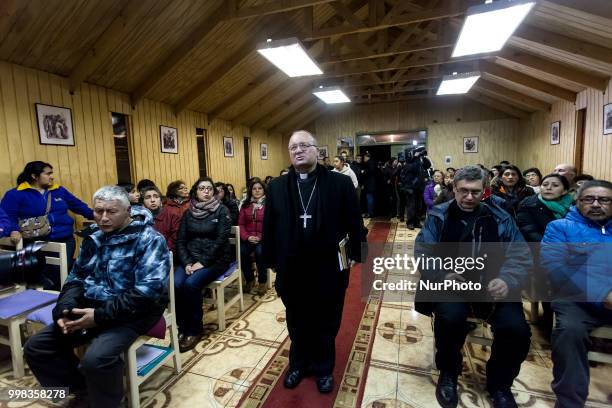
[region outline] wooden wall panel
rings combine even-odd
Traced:
[[[436,167],[445,167],[443,158],[449,154],[452,158],[451,165],[455,167],[479,163],[490,166],[504,159],[515,162],[517,152],[515,147],[520,125],[518,120],[480,104],[461,98],[446,98],[442,100],[424,100],[419,102],[384,104],[333,109],[316,120],[314,126],[320,145],[328,145],[330,155],[335,154],[337,137],[355,136],[357,132],[391,131],[427,129],[429,138],[428,147],[429,155]],[[479,153],[463,154],[462,145],[464,136],[479,136]]]
[[[230,122],[215,120],[209,124],[205,114],[187,110],[176,116],[171,106],[146,99],[134,111],[130,106],[129,95],[120,92],[85,83],[72,95],[68,92],[68,82],[66,78],[0,61],[0,160],[4,165],[0,167],[0,195],[14,186],[18,175],[27,161],[42,160],[53,164],[57,182],[88,203],[94,191],[101,186],[117,182],[111,112],[129,115],[132,177],[135,181],[145,178],[152,179],[164,192],[168,183],[180,178],[190,185],[198,178],[198,163],[196,137],[196,127],[208,130],[208,145],[207,160],[209,174],[216,180],[231,182],[238,189],[245,185],[244,172],[243,136],[251,136],[252,149],[251,162],[252,174],[257,176],[276,175],[285,164],[280,135],[270,135],[264,130],[255,130],[249,135],[249,128],[235,127]],[[75,138],[75,147],[40,145],[34,103],[40,103],[71,108]],[[159,128],[161,124],[178,128],[178,154],[161,154]],[[235,155],[232,159],[223,157],[222,139],[224,135],[234,136]],[[263,162],[259,155],[259,143],[268,143],[269,159]]]
[[[518,164],[523,167],[538,166],[543,174],[551,171],[558,163],[573,163],[574,157],[576,126],[576,110],[586,108],[586,116],[584,150],[584,163],[583,172],[592,175],[597,178],[612,180],[612,135],[603,135],[603,106],[608,103],[612,103],[612,80],[605,92],[589,89],[579,93],[575,104],[567,102],[558,102],[553,104],[550,112],[539,112],[532,115],[530,119],[521,121],[521,130],[519,139],[518,158]],[[560,145],[550,145],[550,123],[561,120],[561,134]]]

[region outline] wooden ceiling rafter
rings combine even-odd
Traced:
[[[282,122],[276,127],[271,128],[270,131],[274,133],[279,132],[293,131],[310,122],[320,115],[327,109],[327,105],[322,102],[317,101],[309,106],[309,107],[296,114],[296,115],[286,122]]]
[[[487,106],[500,111],[517,118],[522,119],[526,119],[530,117],[530,113],[494,98],[483,94],[475,90],[470,90],[466,95],[467,97]]]
[[[315,96],[311,93],[305,93],[296,99],[285,100],[283,109],[279,109],[275,112],[269,115],[265,115],[252,125],[253,128],[263,128],[268,129],[273,127],[286,118],[290,114],[301,109],[315,101]]]
[[[474,84],[474,88],[483,94],[495,98],[500,99],[507,103],[518,107],[524,110],[539,111],[550,111],[552,105],[546,102],[507,88],[495,83],[486,80],[481,78]]]

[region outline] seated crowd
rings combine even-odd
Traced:
[[[545,176],[536,167],[524,171],[505,161],[488,169],[481,165],[433,170],[425,154],[407,164],[392,160],[379,169],[369,157],[352,163],[343,155],[335,157],[332,170],[349,176],[363,201],[364,216],[373,216],[377,208],[387,208],[403,222],[405,209],[409,228],[419,227],[423,217],[425,223],[417,237],[416,248],[427,252],[427,244],[445,242],[473,244],[502,242],[505,249],[486,277],[480,276],[487,302],[432,300],[417,292],[416,310],[434,318],[435,360],[440,373],[435,394],[442,407],[458,406],[457,380],[462,370],[462,348],[469,330],[468,317],[479,317],[490,323],[494,336],[491,356],[487,365],[487,387],[495,407],[516,407],[511,387],[529,350],[531,330],[525,319],[520,296],[532,280],[538,293],[550,294],[543,302],[545,330],[551,335],[553,368],[552,387],[557,396],[557,407],[583,407],[590,386],[587,352],[591,342],[588,334],[596,327],[612,324],[612,275],[610,271],[612,235],[612,183],[576,173],[574,166],[561,163]],[[93,194],[93,209],[54,181],[52,164],[38,161],[28,163],[17,179],[17,186],[6,193],[0,204],[0,236],[9,236],[14,242],[41,239],[66,243],[69,255],[75,253],[74,222],[68,210],[96,222],[78,233],[84,240],[59,296],[53,315],[54,323],[31,337],[25,345],[25,358],[42,387],[69,387],[76,395],[88,393],[91,406],[117,407],[123,397],[122,354],[138,336],[145,333],[159,320],[168,302],[168,290],[175,290],[180,352],[191,350],[200,342],[203,330],[203,290],[231,268],[236,259],[229,242],[232,225],[240,228],[241,266],[246,292],[264,296],[269,278],[261,247],[267,183],[258,178],[250,179],[241,199],[237,201],[233,186],[204,177],[190,187],[181,179],[168,184],[164,196],[152,180],[102,187]],[[60,290],[59,271],[48,265],[42,275],[44,288]],[[465,281],[469,276],[423,271],[420,279]],[[50,229],[43,236],[27,227],[29,219],[46,216]],[[73,347],[90,344],[80,360],[74,355]],[[174,288],[168,288],[169,265],[174,264]],[[530,248],[527,243],[540,243],[538,252]]]

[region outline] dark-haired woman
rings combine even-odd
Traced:
[[[74,219],[68,214],[69,210],[88,219],[93,219],[93,211],[83,202],[70,193],[66,188],[54,183],[53,168],[50,164],[40,161],[34,161],[26,164],[24,169],[17,179],[17,187],[10,190],[4,196],[0,205],[9,217],[11,223],[10,230],[10,235],[13,242],[17,242],[22,238],[19,228],[19,221],[34,217],[44,216],[48,212],[48,219],[51,229],[49,234],[37,239],[66,243],[69,270],[71,267],[75,249],[74,228]],[[45,288],[59,290],[60,285],[59,272],[56,268],[47,268],[43,283]]]
[[[245,288],[245,292],[249,293],[255,286],[255,280],[250,256],[254,253],[258,274],[258,284],[257,292],[261,297],[266,293],[267,269],[264,263],[264,259],[262,249],[262,243],[263,225],[265,206],[265,184],[258,180],[253,180],[247,191],[247,196],[242,205],[240,210],[239,221],[241,240],[241,267],[246,283]]]
[[[226,184],[221,182],[215,182],[216,198],[224,205],[228,208],[230,215],[231,223],[232,227],[238,225],[238,221],[239,211],[238,204],[235,200],[231,199],[229,191]]]
[[[189,189],[184,181],[180,180],[177,180],[170,183],[167,188],[165,205],[168,211],[181,218],[186,210],[188,209],[190,204],[189,195]]]
[[[207,177],[198,180],[190,190],[190,207],[185,213],[181,221],[176,244],[178,255],[180,261],[175,270],[175,287],[180,351],[184,352],[195,347],[199,341],[203,330],[202,289],[223,274],[228,268],[231,261],[229,239],[231,226],[228,209],[215,196],[215,190],[213,180]]]
[[[162,204],[161,193],[155,186],[149,186],[142,189],[141,191],[143,206],[149,210],[153,214],[155,225],[155,229],[164,236],[169,250],[172,251],[176,260],[176,242],[179,226],[182,218],[175,213],[168,211],[167,207]]]
[[[128,194],[128,198],[130,202],[130,205],[134,206],[135,205],[141,205],[141,192],[137,189],[135,185],[131,183],[120,183],[116,185],[124,189]]]
[[[552,220],[564,218],[573,203],[573,197],[569,193],[570,185],[566,178],[558,174],[549,174],[542,179],[540,193],[526,198],[520,203],[517,214],[517,224],[526,241],[538,243],[542,240],[547,226]],[[534,268],[533,289],[536,292],[531,294],[531,298],[535,300],[547,298],[549,285],[546,276],[539,267],[539,250],[533,251],[535,270]],[[543,302],[544,316],[544,327],[549,335],[552,329],[552,311],[549,302]]]
[[[528,169],[523,172],[523,175],[526,181],[527,185],[531,187],[537,195],[540,191],[540,187],[542,180],[542,174],[538,168],[533,167]]]
[[[534,195],[534,191],[528,186],[522,176],[520,169],[516,166],[512,165],[508,165],[503,168],[497,184],[491,186],[493,194],[503,199],[505,203],[504,202],[503,208],[515,219],[520,202],[527,197]]]

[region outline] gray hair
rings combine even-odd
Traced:
[[[612,190],[612,183],[608,181],[604,180],[589,180],[591,181],[587,181],[581,185],[577,192],[576,198],[581,198],[585,190],[591,188],[598,187],[602,187],[607,189]]]
[[[485,187],[487,175],[482,169],[481,167],[473,165],[469,165],[456,170],[453,181],[455,187],[460,180],[470,181],[481,181],[484,187]]]
[[[291,137],[296,134],[301,133],[307,134],[309,136],[313,139],[313,144],[318,147],[318,142],[314,134],[313,133],[306,130],[296,130],[292,132]]]
[[[130,203],[128,193],[121,187],[114,185],[108,185],[102,187],[96,191],[93,195],[93,202],[95,203],[96,200],[105,201],[118,201],[125,208],[130,208]]]

